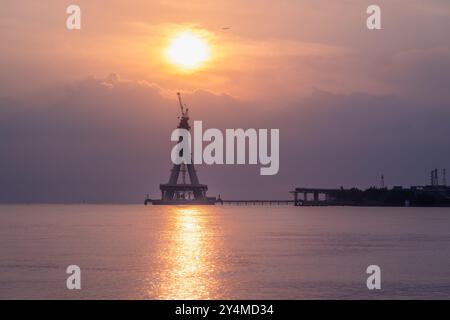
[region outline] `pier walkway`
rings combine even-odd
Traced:
[[[223,205],[238,205],[236,206],[243,205],[295,205],[295,201],[293,200],[217,200],[216,204]]]

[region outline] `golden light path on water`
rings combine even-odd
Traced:
[[[217,271],[214,256],[217,251],[217,243],[214,239],[212,231],[209,227],[208,215],[206,209],[195,207],[188,207],[184,208],[175,208],[168,210],[168,216],[167,233],[164,238],[168,241],[163,246],[160,258],[163,262],[162,269],[164,273],[160,277],[160,283],[158,284],[157,295],[158,299],[209,299],[217,294],[215,293],[218,288],[214,275]]]

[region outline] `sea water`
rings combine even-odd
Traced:
[[[163,207],[138,205],[0,205],[0,299],[282,299],[413,299],[450,298],[450,208],[387,208],[339,207],[247,206]],[[66,286],[66,270],[69,265],[78,265],[81,270],[81,290],[68,290]],[[366,269],[371,264],[381,268],[381,290],[368,290]]]

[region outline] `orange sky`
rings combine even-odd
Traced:
[[[101,1],[76,1],[82,10],[82,31],[68,31],[65,27],[67,2],[54,0],[40,1],[9,1],[3,1],[0,17],[2,39],[6,44],[0,56],[1,73],[0,78],[0,94],[7,95],[32,91],[93,75],[102,77],[114,72],[127,79],[154,83],[166,90],[192,90],[199,89],[228,94],[244,99],[265,100],[303,96],[316,88],[336,93],[368,92],[373,94],[404,93],[401,88],[389,81],[391,65],[400,61],[399,56],[417,53],[420,64],[421,52],[441,50],[444,54],[449,52],[448,32],[450,24],[450,5],[441,1],[427,1],[427,6],[423,6],[423,1],[378,1],[383,11],[383,30],[370,32],[365,28],[366,8],[370,1],[220,1],[194,1],[184,2],[167,0]],[[199,71],[187,74],[168,64],[163,53],[174,34],[181,30],[195,30],[208,39],[212,49],[211,61]]]

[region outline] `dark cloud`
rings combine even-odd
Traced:
[[[168,179],[170,167],[170,133],[177,123],[178,107],[175,97],[171,98],[157,86],[149,83],[128,81],[115,75],[102,79],[91,77],[55,92],[56,99],[50,94],[32,102],[19,102],[9,98],[0,98],[0,202],[76,202],[85,200],[95,202],[140,202],[148,191],[155,197],[159,194],[158,185]],[[288,197],[287,191],[297,185],[322,186],[365,186],[376,184],[380,174],[384,173],[388,184],[414,184],[427,183],[428,169],[450,165],[450,112],[445,102],[432,104],[390,96],[374,96],[366,94],[339,95],[318,91],[289,105],[261,106],[257,103],[240,101],[226,95],[217,95],[204,91],[184,94],[186,102],[191,108],[191,120],[203,120],[204,127],[233,128],[279,128],[281,136],[281,158],[279,175],[271,177],[259,176],[259,166],[202,166],[198,168],[201,180],[209,184],[211,194],[221,194],[226,198]]]

